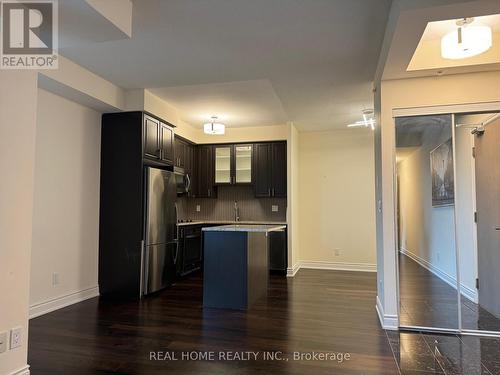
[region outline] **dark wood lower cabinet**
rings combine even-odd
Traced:
[[[179,227],[178,232],[178,256],[176,266],[177,264],[177,272],[180,276],[184,276],[201,268],[202,256],[202,225],[189,225]]]
[[[287,267],[287,230],[281,231],[268,233],[269,239],[269,267],[270,271],[276,271],[280,273],[286,273]]]

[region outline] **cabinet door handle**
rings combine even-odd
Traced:
[[[211,195],[211,191],[209,188],[207,191],[208,193],[209,198]]]
[[[268,188],[268,196],[271,197],[271,188]]]
[[[272,195],[274,198],[275,194],[275,188],[273,188],[272,191]]]

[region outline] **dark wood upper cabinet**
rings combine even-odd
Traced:
[[[163,162],[173,163],[174,155],[174,146],[173,142],[174,140],[174,136],[173,129],[164,123],[160,123],[160,137],[161,159]]]
[[[175,137],[175,156],[174,165],[177,167],[185,168],[186,154],[187,144],[188,143],[178,137]]]
[[[193,174],[194,172],[194,165],[195,159],[194,161],[195,155],[195,146],[192,144],[187,144],[185,151],[185,169],[187,173]]]
[[[161,154],[160,141],[160,136],[159,138],[160,130],[160,121],[156,119],[146,115],[144,117],[144,156],[153,159],[160,159]]]
[[[144,114],[143,118],[144,124],[144,157],[150,159],[168,164],[173,164],[174,152],[173,141],[174,133],[172,127],[151,116]]]
[[[254,144],[254,158],[253,167],[255,197],[271,197],[271,169],[270,165],[271,145],[270,143],[264,143],[260,144]]]
[[[214,170],[213,147],[210,145],[202,145],[196,147],[196,187],[195,196],[201,198],[216,198],[216,190],[214,186]]]
[[[271,192],[273,197],[283,198],[287,196],[287,147],[286,142],[278,142],[272,143],[271,152],[271,173],[272,177],[271,179],[272,183]]]
[[[255,197],[276,197],[283,198],[287,196],[287,149],[286,142],[274,142],[270,143],[259,143],[254,145],[253,169],[254,183]]]

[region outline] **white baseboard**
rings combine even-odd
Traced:
[[[91,298],[99,296],[99,290],[98,285],[87,289],[66,295],[61,296],[50,300],[35,304],[30,306],[29,315],[29,319],[34,318],[65,307],[85,300]]]
[[[384,309],[378,296],[376,298],[376,306],[375,306],[379,319],[381,325],[383,329],[388,330],[399,330],[399,325],[398,316],[396,315],[392,315],[386,314],[384,313]]]
[[[292,267],[287,269],[287,277],[293,277],[301,269],[314,269],[329,270],[346,271],[369,272],[377,272],[376,265],[377,264],[358,263],[328,262],[320,261],[300,261]]]
[[[30,375],[29,365],[27,365],[23,367],[10,373],[9,375]]]
[[[422,258],[408,250],[404,248],[401,248],[400,252],[410,258],[442,280],[455,289],[457,289],[457,283],[456,278],[450,275],[444,271]],[[478,304],[478,294],[477,290],[472,289],[461,282],[460,288],[462,295],[473,302]]]
[[[377,270],[375,264],[359,263],[352,263],[334,262],[312,261],[300,261],[300,268],[309,269],[337,270],[342,271],[348,271],[371,272],[376,272]]]
[[[287,268],[287,272],[286,276],[289,277],[294,277],[296,273],[297,273],[300,268],[300,263],[297,263],[291,267]]]
[[[468,299],[473,302],[477,304],[479,303],[478,297],[478,293],[477,289],[472,289],[469,287],[461,283],[461,294]]]

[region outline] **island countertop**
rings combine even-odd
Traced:
[[[286,229],[286,225],[263,225],[241,224],[234,224],[230,225],[225,225],[221,226],[211,227],[202,228],[203,231],[208,231],[221,232],[225,231],[230,232],[257,232],[266,233],[270,232],[279,231]]]
[[[277,221],[263,221],[255,220],[257,221],[247,220],[243,220],[236,222],[233,220],[195,220],[191,221],[188,221],[176,223],[178,227],[194,225],[287,225],[287,222]]]

